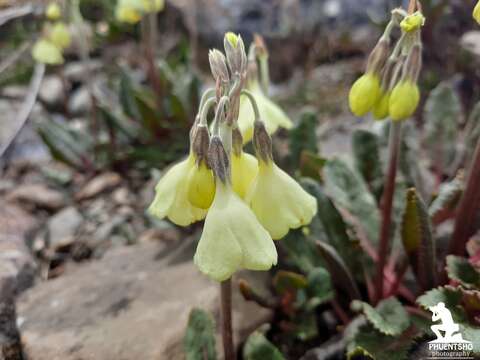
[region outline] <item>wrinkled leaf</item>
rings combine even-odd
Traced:
[[[364,130],[356,130],[352,136],[352,146],[354,159],[356,168],[368,185],[378,202],[379,201],[382,193],[383,183],[383,175],[382,166],[380,158],[380,152],[378,136],[371,132]]]
[[[417,194],[413,187],[406,192],[406,207],[404,212],[401,232],[404,248],[408,256],[416,277],[422,289],[428,289],[434,287],[436,282],[436,259],[435,242],[432,233],[430,221],[427,211],[423,202]]]
[[[188,325],[184,340],[184,345],[186,360],[216,360],[217,356],[215,346],[215,330],[214,321],[211,315],[200,309],[194,309],[190,312]]]
[[[380,222],[380,216],[376,201],[360,175],[355,171],[351,170],[346,163],[339,159],[334,159],[328,161],[324,167],[323,172],[326,191],[337,205],[346,209],[356,216],[364,227],[368,237],[372,243],[377,244]]]
[[[381,301],[375,308],[367,303],[357,300],[353,301],[351,305],[352,309],[358,312],[362,311],[368,321],[372,324],[374,328],[383,334],[393,336],[401,335],[410,325],[408,314],[399,301],[395,298],[392,297]]]
[[[324,259],[335,284],[348,293],[351,299],[360,299],[361,297],[360,293],[351,273],[345,263],[342,259],[338,254],[334,248],[327,244],[320,241],[317,241],[316,243],[320,253]]]
[[[424,111],[426,142],[427,148],[432,158],[440,169],[447,168],[455,158],[455,153],[456,139],[458,132],[458,125],[460,120],[463,115],[461,102],[458,95],[449,81],[444,81],[437,86],[430,94],[426,102]]]
[[[460,256],[449,255],[446,259],[447,266],[446,267],[447,273],[450,279],[460,282],[464,286],[468,288],[480,288],[480,272],[471,265],[467,258],[459,257]]]
[[[312,112],[306,112],[302,114],[298,123],[294,128],[289,131],[290,143],[290,154],[292,166],[295,168],[299,166],[300,157],[303,151],[307,151],[312,154],[318,154],[318,148],[316,134],[316,127],[317,123],[316,114]]]
[[[442,184],[440,187],[438,195],[432,202],[428,209],[430,217],[434,223],[439,223],[453,215],[456,207],[460,199],[464,189],[464,177],[461,171],[455,178],[455,179],[450,182]]]
[[[285,360],[285,359],[279,350],[269,341],[266,338],[261,332],[255,331],[248,338],[245,344],[243,351],[243,359],[246,360]]]
[[[309,273],[307,277],[308,285],[308,290],[310,297],[307,306],[310,309],[312,309],[334,298],[334,291],[332,286],[330,273],[324,268],[319,267],[314,269]]]
[[[279,245],[287,253],[286,259],[287,263],[296,267],[304,273],[306,274],[314,268],[323,265],[323,260],[318,255],[314,241],[305,235],[305,230],[301,229],[295,229],[290,231],[282,240]]]

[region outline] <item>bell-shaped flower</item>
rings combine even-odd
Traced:
[[[232,152],[231,161],[232,167],[231,171],[232,175],[232,186],[234,191],[243,199],[245,199],[252,184],[258,173],[258,163],[257,159],[253,156],[242,151],[238,155]]]
[[[479,1],[474,8],[473,13],[473,17],[480,25],[480,1]]]
[[[215,183],[212,171],[207,166],[203,161],[190,169],[187,180],[187,190],[189,202],[194,206],[201,209],[208,209],[211,205],[213,201],[215,193]]]
[[[353,114],[360,117],[365,115],[370,112],[381,96],[380,79],[378,75],[372,72],[369,72],[360,77],[353,85],[349,93],[349,105]]]
[[[230,185],[217,180],[215,198],[206,218],[202,235],[197,247],[194,260],[200,271],[216,281],[223,281],[229,279],[233,273],[240,269],[259,270],[267,270],[277,263],[277,252],[271,237],[259,222],[252,211],[233,190]]]
[[[267,161],[259,160],[259,172],[251,191],[247,198],[253,211],[260,222],[275,240],[282,238],[288,233],[289,229],[294,229],[310,223],[317,210],[317,202],[316,198],[307,193],[297,182],[281,169],[272,161]]]
[[[420,97],[420,93],[419,89],[417,85],[411,81],[401,81],[394,87],[391,93],[389,100],[389,113],[392,120],[397,121],[404,120],[411,116],[415,111],[419,103]]]
[[[48,19],[53,21],[58,20],[61,16],[61,9],[59,5],[55,2],[50,2],[52,3],[49,3],[46,9],[45,14],[47,18]]]
[[[56,65],[63,64],[64,60],[61,50],[51,42],[44,39],[39,39],[34,45],[32,49],[32,57],[38,62],[43,63],[49,65]]]
[[[61,22],[56,22],[48,31],[48,38],[56,47],[60,49],[64,49],[70,46],[71,41],[71,37],[68,28],[65,24]]]
[[[382,120],[389,116],[389,105],[390,93],[389,91],[383,92],[382,90],[381,96],[377,102],[374,106],[372,110],[372,113],[375,120]]]
[[[260,117],[264,122],[267,130],[269,134],[273,134],[279,127],[289,129],[293,126],[292,122],[282,109],[266,96],[263,92],[257,80],[253,80],[248,86],[248,88],[253,95],[257,103]],[[238,121],[238,126],[240,129],[245,143],[252,139],[253,133],[254,121],[255,117],[253,108],[247,97],[243,96],[240,101],[240,105]]]
[[[166,217],[174,223],[181,226],[187,226],[194,222],[204,219],[206,215],[206,210],[193,206],[188,199],[188,188],[187,183],[189,174],[192,168],[196,168],[194,155],[190,154],[188,158],[178,163],[169,169],[155,187],[156,195],[154,200],[148,209],[149,213],[161,219]]]

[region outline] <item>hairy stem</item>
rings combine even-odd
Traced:
[[[390,127],[389,142],[389,158],[388,171],[386,176],[384,190],[382,200],[382,207],[381,212],[382,218],[379,239],[376,286],[376,300],[379,301],[383,298],[384,292],[384,280],[383,276],[389,248],[392,220],[392,215],[393,201],[395,190],[395,182],[398,165],[398,160],[400,151],[401,129],[401,122],[392,122]]]
[[[231,279],[221,282],[221,314],[222,336],[224,351],[224,356],[225,360],[235,360],[235,353],[233,340],[232,321],[232,286]]]
[[[464,255],[466,243],[475,232],[475,219],[479,208],[480,194],[480,141],[478,141],[476,147],[474,156],[468,176],[466,188],[463,194],[458,207],[453,234],[450,242],[449,251],[450,254],[459,255]]]

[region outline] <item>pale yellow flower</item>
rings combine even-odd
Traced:
[[[193,166],[190,170],[188,176],[187,183],[188,201],[194,206],[201,209],[208,209],[213,201],[215,193],[215,182],[213,172],[202,162],[201,164]]]
[[[54,2],[50,2],[52,3],[49,3],[46,9],[45,14],[48,19],[53,21],[58,20],[61,16],[61,10],[60,6],[56,3]]]
[[[277,263],[277,254],[275,246],[269,234],[260,224],[250,208],[245,204],[229,185],[218,181],[214,201],[206,217],[203,232],[194,257],[194,262],[202,272],[214,280],[221,281],[229,279],[235,271],[240,269],[259,270],[267,270]]]
[[[397,121],[403,120],[408,118],[413,115],[419,103],[420,97],[420,92],[418,86],[414,83],[410,81],[400,81],[394,88],[391,93],[389,100],[389,113],[392,120]]]
[[[480,25],[480,0],[476,5],[473,11],[473,17]]]
[[[268,230],[273,239],[279,239],[283,237],[288,233],[289,229],[294,229],[310,223],[317,210],[317,202],[316,198],[307,193],[298,183],[282,170],[272,161],[265,162],[260,160],[259,165],[259,172],[251,191],[247,198],[253,211],[264,228]]]
[[[44,39],[39,39],[34,45],[32,49],[32,55],[34,59],[38,62],[50,65],[56,65],[63,64],[64,60],[61,50],[51,42]]]
[[[48,31],[48,38],[50,41],[52,43],[60,49],[64,49],[71,45],[71,38],[70,33],[68,28],[65,24],[61,22],[56,22]]]
[[[161,219],[166,217],[174,223],[181,226],[187,226],[194,222],[204,219],[206,215],[206,210],[195,207],[188,201],[187,181],[190,170],[196,166],[194,157],[191,153],[188,158],[178,163],[169,169],[165,175],[159,181],[155,188],[156,194],[155,198],[148,210],[153,215]]]
[[[370,112],[381,96],[380,80],[377,74],[371,73],[367,73],[362,76],[353,84],[349,94],[349,103],[352,113],[357,116],[363,116]]]
[[[253,81],[248,86],[256,101],[258,106],[261,120],[265,123],[265,126],[269,134],[272,134],[280,127],[288,129],[292,128],[293,124],[289,118],[282,109],[266,96],[261,89],[258,81]],[[244,142],[247,142],[251,140],[253,135],[254,115],[254,111],[250,102],[246,96],[242,96],[240,103],[240,108],[238,122],[238,126],[242,133]]]
[[[232,182],[232,186],[235,192],[244,200],[252,184],[258,173],[258,163],[257,159],[253,156],[249,154],[242,151],[239,155],[232,154],[231,161]]]

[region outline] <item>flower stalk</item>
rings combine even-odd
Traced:
[[[220,283],[221,307],[221,329],[224,352],[224,356],[225,360],[235,360],[235,352],[233,339],[232,320],[232,287],[231,278]]]

